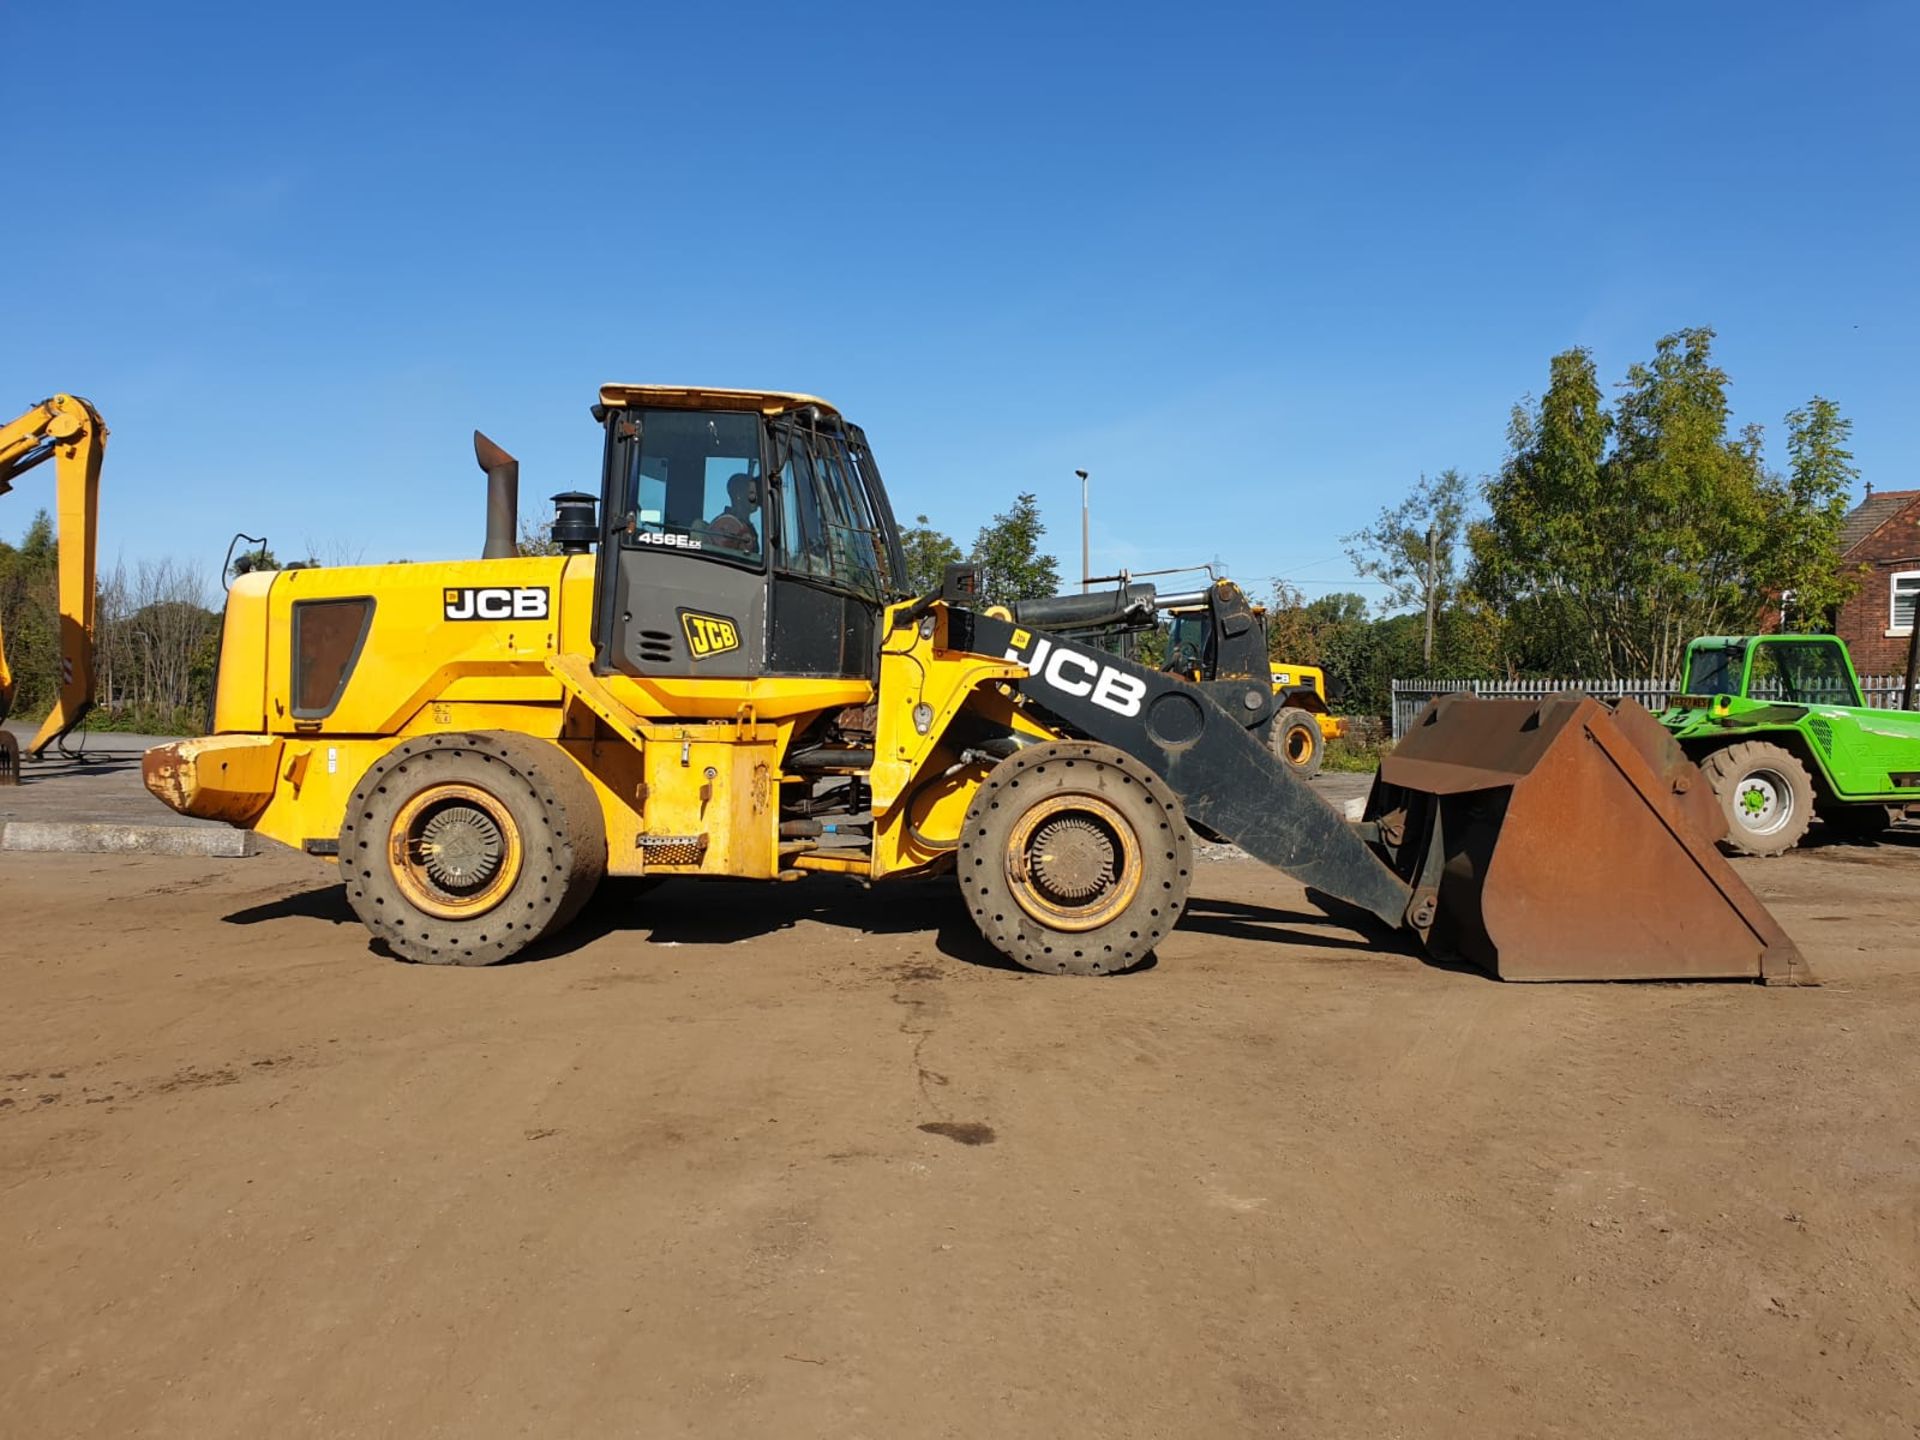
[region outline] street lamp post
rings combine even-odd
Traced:
[[[1081,483],[1082,498],[1082,593],[1087,593],[1090,588],[1089,527],[1089,494],[1088,487],[1089,471],[1078,468],[1075,472]]]

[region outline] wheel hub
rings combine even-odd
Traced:
[[[497,872],[505,850],[505,840],[495,822],[484,812],[471,806],[455,805],[438,812],[422,828],[419,846],[421,863],[433,881],[448,890],[460,890],[483,885]]]
[[[1130,821],[1117,807],[1096,793],[1060,792],[1037,801],[1015,823],[1007,841],[1006,864],[1012,898],[1026,914],[1050,930],[1067,933],[1093,930],[1124,910],[1138,892],[1142,875],[1140,841]]]
[[[1763,774],[1747,776],[1740,784],[1736,797],[1738,814],[1749,829],[1768,830],[1786,818],[1781,789],[1774,784],[1771,777]]]
[[[465,920],[493,909],[514,887],[522,870],[525,846],[511,812],[498,797],[477,786],[456,782],[427,786],[404,803],[392,821],[388,838],[389,871],[406,901],[425,914],[448,920]]]
[[[1067,904],[1080,904],[1112,884],[1117,866],[1113,840],[1091,821],[1074,815],[1052,819],[1038,828],[1030,845],[1029,868],[1037,887],[1054,900]]]

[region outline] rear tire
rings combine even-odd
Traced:
[[[973,917],[987,941],[1015,963],[1035,972],[1094,976],[1127,970],[1143,962],[1179,919],[1191,885],[1191,836],[1178,798],[1154,772],[1115,748],[1090,742],[1055,741],[1029,747],[994,767],[969,807],[956,855],[957,873]]]
[[[407,741],[380,759],[355,788],[340,839],[340,859],[349,902],[370,931],[406,960],[430,964],[488,965],[503,961],[568,924],[590,898],[606,868],[605,826],[593,787],[572,759],[554,743],[504,732],[438,734]]]
[[[1268,733],[1268,745],[1275,755],[1284,762],[1293,773],[1304,779],[1310,779],[1319,773],[1323,760],[1324,738],[1313,713],[1299,708],[1287,708],[1280,711],[1273,721]]]
[[[1724,843],[1736,853],[1765,857],[1780,854],[1794,848],[1806,834],[1814,814],[1815,796],[1812,780],[1801,761],[1783,747],[1763,742],[1745,742],[1714,751],[1700,765],[1720,803],[1729,828]]]

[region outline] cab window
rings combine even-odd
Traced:
[[[784,433],[788,454],[779,479],[782,499],[782,568],[857,594],[879,598],[893,590],[892,553],[881,518],[870,501],[860,466],[840,434],[793,424]]]
[[[649,409],[627,412],[616,421],[616,438],[625,445],[627,460],[625,543],[759,565],[765,554],[765,505],[759,417],[754,413]]]
[[[1685,693],[1698,696],[1712,696],[1738,693],[1744,650],[1741,646],[1714,645],[1694,647],[1689,654]]]
[[[1780,699],[1790,703],[1858,706],[1860,702],[1838,643],[1817,640],[1762,643],[1756,646],[1751,669],[1750,692],[1753,698]]]

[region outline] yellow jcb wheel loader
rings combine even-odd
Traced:
[[[49,458],[55,461],[58,552],[59,674],[53,707],[26,749],[35,757],[78,725],[92,707],[98,493],[100,473],[108,432],[94,406],[79,397],[58,393],[0,428],[0,496],[10,491],[15,480]],[[0,728],[0,785],[18,782],[19,748],[10,733]],[[0,722],[10,713],[16,690],[15,678],[7,660],[5,636],[0,633]]]
[[[975,601],[970,570],[954,566],[938,594],[907,596],[896,524],[864,433],[824,400],[774,392],[607,385],[592,411],[605,430],[602,493],[556,496],[559,557],[515,557],[516,462],[476,435],[490,490],[487,543],[481,560],[251,573],[233,584],[224,621],[211,736],[155,748],[144,760],[148,787],[179,811],[229,821],[338,864],[353,908],[397,954],[417,962],[491,964],[564,927],[604,874],[794,878],[827,872],[877,880],[950,871],[987,940],[1035,971],[1094,975],[1138,966],[1179,920],[1192,879],[1191,828],[1226,837],[1306,884],[1502,975],[1518,978],[1804,977],[1795,947],[1715,851],[1704,789],[1659,729],[1577,698],[1526,706],[1439,704],[1382,773],[1363,822],[1349,825],[1285,767],[1259,733],[1276,699],[1265,676],[1201,686],[1048,633]]]

